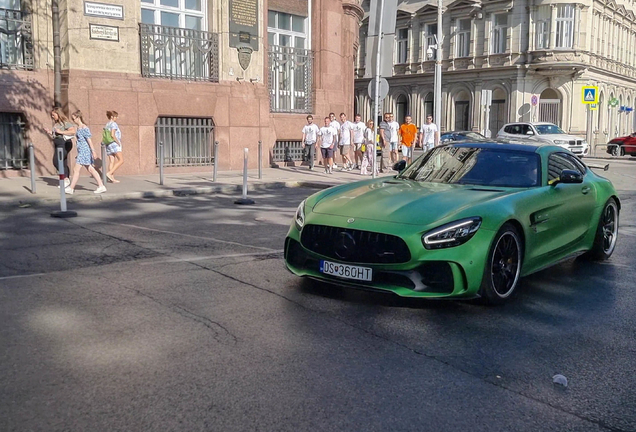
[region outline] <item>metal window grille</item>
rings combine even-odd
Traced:
[[[196,30],[140,23],[142,77],[155,77],[173,79],[183,79],[195,81],[204,81],[219,82],[219,51],[218,34]]]
[[[156,137],[156,162],[159,166],[159,144],[162,143],[164,147],[164,166],[168,167],[187,166],[203,166],[215,164],[212,149],[212,144],[214,140],[214,124],[212,118],[191,118],[169,117],[159,117],[155,125]]]
[[[0,113],[0,170],[15,169],[23,169],[27,167],[27,158],[25,148],[25,125],[20,114],[8,113]]]
[[[302,161],[304,157],[302,141],[298,140],[290,141],[289,140],[285,141],[281,140],[276,142],[273,149],[273,162],[279,162]]]
[[[270,112],[312,113],[312,69],[313,55],[310,50],[280,46],[270,46],[268,50],[269,72],[268,82],[270,93]]]
[[[31,16],[18,10],[4,9],[0,9],[0,68],[19,69],[33,70],[33,52]]]
[[[552,123],[558,125],[560,124],[559,118],[559,114],[560,100],[556,99],[552,100],[548,99],[541,99],[539,105],[539,121]]]

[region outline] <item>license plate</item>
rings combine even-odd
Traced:
[[[364,281],[372,281],[372,269],[370,268],[348,265],[347,264],[335,263],[327,261],[320,261],[320,271],[321,273],[349,279]]]

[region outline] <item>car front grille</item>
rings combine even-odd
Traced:
[[[399,237],[387,234],[344,228],[310,224],[303,228],[301,236],[301,244],[307,249],[313,252],[339,261],[346,262],[377,264],[407,263],[411,258],[410,252],[405,242]]]

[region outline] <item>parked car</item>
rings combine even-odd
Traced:
[[[636,133],[633,133],[628,136],[615,138],[611,140],[608,144],[606,152],[614,156],[622,156],[626,154],[632,156],[636,156]]]
[[[485,141],[486,137],[479,133],[471,131],[452,131],[443,133],[440,137],[440,142],[443,143],[453,142],[460,141],[472,141],[470,142],[479,141]]]
[[[349,183],[318,192],[300,202],[285,241],[284,257],[287,268],[296,275],[340,285],[387,291],[406,297],[449,298],[482,298],[491,303],[500,303],[510,299],[521,278],[582,252],[595,261],[608,259],[614,251],[618,234],[620,201],[611,182],[593,172],[577,157],[558,146],[542,144],[521,144],[455,142],[439,146],[424,154],[407,167],[404,160],[395,165],[398,175]]]
[[[589,146],[586,140],[576,136],[567,134],[559,127],[555,124],[544,122],[533,123],[527,122],[517,122],[504,125],[497,134],[497,138],[504,140],[511,139],[518,142],[520,140],[534,143],[541,142],[556,145],[569,150],[573,153],[579,156],[586,156],[589,152]]]

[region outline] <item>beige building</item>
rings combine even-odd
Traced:
[[[175,0],[59,0],[61,28],[61,104],[66,112],[82,111],[96,141],[100,138],[108,110],[118,111],[125,161],[119,174],[153,173],[158,171],[157,148],[164,145],[166,171],[201,170],[215,162],[220,169],[242,169],[243,147],[250,148],[250,167],[256,167],[258,141],[264,143],[264,165],[273,159],[277,149],[300,140],[306,114],[324,116],[331,112],[352,112],[354,95],[354,61],[362,12],[358,0]],[[25,175],[27,142],[33,142],[36,152],[36,171],[40,174],[52,174],[52,144],[44,131],[51,126],[50,114],[54,92],[54,50],[50,0],[0,0],[0,176]],[[213,144],[218,141],[219,161],[213,161]]]
[[[567,132],[585,136],[587,124],[585,107],[582,101],[582,86],[598,86],[600,99],[592,118],[593,144],[603,144],[613,137],[634,132],[634,113],[628,109],[635,106],[636,90],[636,28],[635,3],[630,0],[587,0],[575,3],[565,0],[445,0],[443,18],[443,48],[442,117],[440,124],[442,130],[472,130],[495,135],[504,123],[515,121],[549,121],[558,124]],[[433,113],[433,83],[434,61],[427,58],[428,47],[435,44],[437,28],[437,1],[398,1],[397,24],[393,57],[393,76],[389,78],[390,93],[383,103],[383,111],[393,111],[399,121],[408,112],[419,126],[424,121],[426,114]],[[372,102],[368,96],[364,62],[368,20],[369,0],[362,2],[365,15],[360,31],[362,46],[357,58],[356,109],[368,117],[372,115]]]

